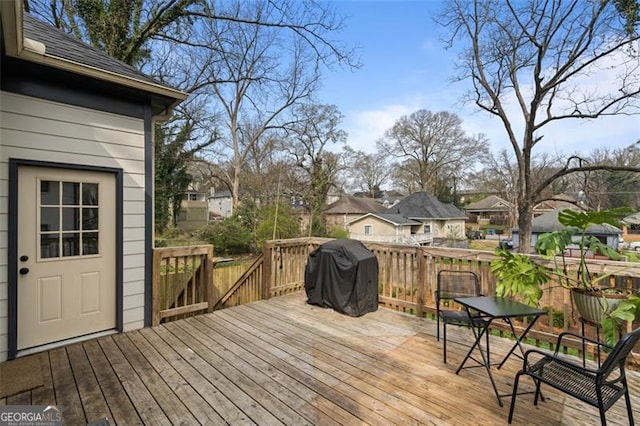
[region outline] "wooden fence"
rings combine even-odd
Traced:
[[[251,266],[255,261],[255,257],[251,258],[238,260],[234,259],[214,259],[213,276],[213,284],[215,297],[214,300],[216,304],[222,295],[225,295],[229,290]]]
[[[179,317],[196,312],[213,312],[213,302],[214,294],[212,286],[213,246],[209,245],[200,246],[167,248],[158,248],[153,251],[152,325],[158,325],[164,318]]]

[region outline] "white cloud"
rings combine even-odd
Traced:
[[[360,150],[370,153],[376,151],[376,141],[381,138],[386,130],[393,126],[396,121],[404,115],[410,114],[418,109],[413,105],[395,104],[384,106],[378,109],[355,111],[346,114],[346,119],[343,127],[349,133],[348,143],[353,149]]]

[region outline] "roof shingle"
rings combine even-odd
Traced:
[[[88,45],[55,27],[41,21],[30,15],[25,12],[23,19],[24,36],[28,38],[39,42],[45,45],[47,54],[95,68],[148,83],[156,84],[164,86],[168,88],[175,89],[169,85],[158,81],[143,73],[136,68],[115,59],[96,48]]]
[[[363,198],[351,196],[345,196],[336,201],[328,206],[325,211],[325,214],[355,214],[378,213],[386,212],[388,210],[373,198]]]
[[[436,198],[424,192],[416,192],[403,199],[396,205],[389,209],[392,213],[400,214],[408,218],[429,219],[466,219],[466,214],[453,205],[443,203]]]

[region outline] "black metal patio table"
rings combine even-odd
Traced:
[[[501,319],[508,324],[516,342],[498,365],[498,370],[502,367],[508,358],[514,354],[523,360],[524,352],[521,342],[540,316],[548,313],[538,308],[532,307],[508,298],[482,296],[472,297],[454,298],[456,302],[465,307],[469,316],[484,320],[484,326],[478,330],[474,326],[472,329],[475,337],[475,341],[469,350],[456,372],[457,375],[464,368],[466,363],[470,358],[479,364],[471,367],[483,366],[486,370],[500,406],[503,406],[501,398],[512,394],[500,394],[498,390],[491,371],[490,353],[488,346],[484,351],[481,345],[482,336],[489,332],[489,328],[494,320]],[[511,319],[526,317],[530,319],[528,326],[519,336]],[[473,352],[477,347],[483,360],[476,359],[472,356]],[[514,352],[518,347],[520,354]]]

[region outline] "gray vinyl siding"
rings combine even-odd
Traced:
[[[143,120],[54,102],[7,92],[0,92],[0,361],[7,359],[8,261],[8,160],[11,158],[123,169],[123,305],[123,330],[129,330],[144,327],[145,225],[145,153]]]

